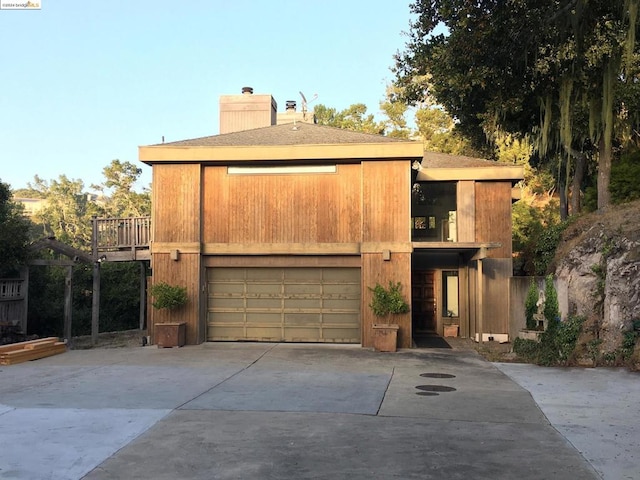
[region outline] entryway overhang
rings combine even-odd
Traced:
[[[502,244],[498,242],[487,242],[483,243],[471,242],[412,242],[412,247],[414,252],[421,252],[433,254],[460,254],[465,262],[480,260],[486,257],[489,250],[502,247]]]

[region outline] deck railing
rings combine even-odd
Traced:
[[[20,279],[0,279],[0,301],[11,301],[20,300],[24,299],[24,280]]]
[[[132,217],[130,218],[97,218],[93,219],[94,237],[94,244],[98,251],[113,250],[120,250],[140,248],[150,246],[151,236],[151,217]]]

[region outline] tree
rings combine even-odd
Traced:
[[[102,193],[104,202],[102,207],[104,211],[104,215],[111,217],[137,217],[150,215],[151,207],[150,195],[148,189],[144,189],[141,193],[135,191],[134,186],[143,171],[128,161],[122,162],[116,159],[103,169],[103,173],[105,180],[101,185],[92,185],[92,188]]]
[[[385,126],[383,122],[377,122],[372,114],[367,114],[367,107],[363,104],[353,104],[348,108],[339,112],[334,108],[327,107],[321,104],[317,104],[314,109],[314,114],[318,124],[371,134],[384,134]]]
[[[575,174],[574,189],[582,184],[581,176],[589,156],[597,154],[599,207],[604,208],[609,202],[608,186],[614,136],[621,137],[614,129],[614,120],[623,123],[637,122],[624,106],[625,92],[637,88],[636,19],[639,0],[571,0],[560,2],[546,2],[539,0],[486,0],[478,2],[463,0],[417,0],[410,9],[418,17],[411,24],[406,50],[396,56],[396,83],[404,89],[406,101],[414,104],[430,93],[458,123],[456,128],[472,141],[476,148],[483,148],[496,131],[532,135],[542,161],[546,163],[562,155],[557,174],[560,184],[559,192],[566,197],[571,174]],[[446,25],[448,34],[433,34],[439,25]],[[431,79],[427,86],[422,80],[426,75]]]
[[[4,183],[0,180],[0,278],[11,275],[15,275],[18,268],[26,263],[29,255],[28,247],[31,224],[27,218],[23,216],[21,206],[12,201],[12,194],[9,185]]]
[[[91,223],[92,216],[99,214],[100,210],[89,194],[84,192],[84,183],[78,179],[70,179],[61,174],[57,180],[46,181],[35,175],[33,184],[29,183],[28,187],[36,192],[41,198],[45,199],[44,206],[33,216],[34,220],[41,228],[44,235],[53,236],[58,240],[80,249],[90,249],[92,232]]]

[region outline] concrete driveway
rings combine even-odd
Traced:
[[[236,343],[211,343],[177,349],[135,348],[78,350],[41,360],[0,369],[0,479],[343,479],[585,479],[601,477],[572,444],[548,421],[528,391],[471,350],[406,350],[393,354],[381,354],[355,346]]]

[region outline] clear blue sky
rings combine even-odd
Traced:
[[[102,169],[114,159],[133,162],[143,169],[142,184],[150,184],[150,167],[138,162],[137,146],[184,139],[218,134],[218,96],[239,93],[243,86],[253,86],[255,93],[273,94],[281,112],[289,99],[300,102],[299,90],[309,98],[318,93],[316,102],[341,110],[354,103],[366,103],[369,112],[378,115],[386,84],[392,80],[393,54],[404,46],[410,19],[409,0],[325,0],[309,1],[191,0],[186,2],[157,0],[111,0],[107,1],[41,0],[42,10],[18,11],[0,10],[0,180],[21,189],[37,175],[46,180],[57,179],[60,175],[83,180],[86,186],[103,181]]]

